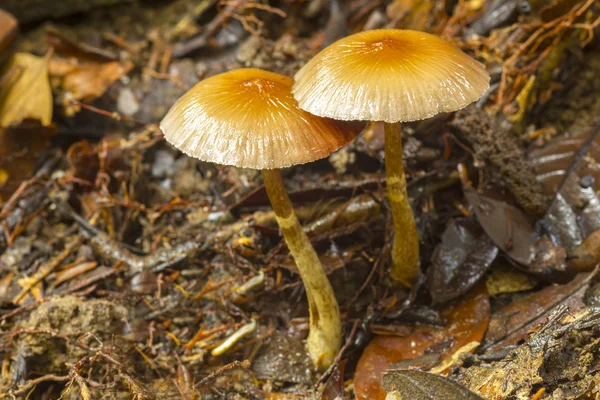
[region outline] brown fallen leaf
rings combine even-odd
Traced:
[[[489,328],[482,344],[482,351],[493,352],[499,351],[509,345],[513,345],[526,338],[531,331],[548,320],[553,311],[560,307],[568,307],[571,312],[576,312],[585,306],[583,298],[594,273],[579,274],[573,281],[565,285],[556,285],[550,286],[514,302],[493,314],[489,324]]]
[[[594,266],[600,262],[600,230],[597,230],[584,239],[582,243],[574,249],[570,255],[567,265],[570,270],[578,272],[585,272],[594,268]]]
[[[24,180],[28,179],[34,172],[36,167],[47,153],[44,151],[50,146],[50,138],[55,132],[54,126],[42,126],[38,121],[26,121],[18,126],[7,128],[0,128],[0,200],[9,198],[10,196]]]
[[[48,56],[39,57],[26,53],[16,53],[9,60],[0,72],[0,78],[2,85],[0,89],[0,127],[16,126],[25,119],[39,120],[45,126],[50,125],[52,118],[52,94],[48,78]],[[1,77],[7,75],[11,78],[4,81]]]
[[[598,364],[598,332],[600,316],[594,307],[576,311],[563,308],[556,312],[545,326],[529,337],[529,341],[500,357],[494,357],[495,361],[477,362],[462,369],[456,375],[459,382],[478,394],[488,399],[554,399],[569,400],[592,399],[597,398],[597,390],[600,379]],[[545,389],[550,396],[539,396],[540,388]]]
[[[55,49],[57,53],[67,57],[72,57],[82,61],[100,62],[98,63],[114,61],[118,60],[117,55],[107,50],[95,47],[86,43],[75,41],[52,27],[48,27],[46,30],[48,44]]]
[[[485,289],[485,285],[481,284],[475,288],[457,303],[453,303],[442,310],[441,314],[446,323],[444,327],[437,327],[425,325],[414,326],[406,325],[411,333],[405,336],[376,336],[365,349],[357,365],[354,382],[357,400],[385,400],[386,393],[381,384],[381,377],[384,372],[395,367],[396,363],[406,360],[415,360],[425,355],[432,356],[437,347],[446,345],[444,349],[439,349],[436,362],[450,356],[468,343],[481,341],[488,326],[490,312],[489,297]]]
[[[473,287],[484,275],[498,254],[498,249],[487,235],[475,221],[464,218],[454,220],[448,224],[443,234],[441,243],[436,246],[431,261],[431,265],[427,272],[427,283],[429,291],[435,304],[444,303],[460,296]]]
[[[466,197],[482,227],[497,246],[513,260],[527,267],[533,260],[535,253],[535,245],[536,235],[533,229],[533,226],[528,216],[518,208],[504,201],[497,200],[486,193],[482,193],[468,186],[464,186],[463,189]]]
[[[17,36],[19,29],[17,20],[9,13],[1,9],[0,10],[0,63],[7,59],[11,53],[11,48]]]
[[[439,20],[443,20],[443,14],[439,12],[439,6],[434,2],[426,0],[396,0],[387,6],[387,15],[390,21],[395,25],[404,29],[408,29],[428,31],[432,31],[437,27],[432,25],[437,24]],[[439,18],[433,18],[434,15]]]
[[[90,102],[103,95],[106,91],[114,82],[127,74],[133,67],[133,63],[129,61],[122,63],[118,61],[114,61],[101,63],[95,62],[80,63],[76,61],[59,58],[54,58],[50,60],[49,71],[52,81],[53,87],[60,88],[69,95],[63,95],[65,107],[68,115],[75,111],[69,102],[72,100],[81,100],[85,102]]]
[[[393,370],[384,374],[382,380],[383,387],[388,393],[387,400],[401,400],[405,399],[416,400],[436,400],[447,399],[476,400],[484,400],[482,398],[450,378],[417,370]]]
[[[322,393],[321,400],[346,400],[347,398],[344,388],[344,372],[347,359],[343,359],[340,363],[335,369],[333,373],[326,383]]]
[[[534,279],[511,266],[507,261],[502,262],[497,262],[492,268],[490,272],[486,277],[486,286],[490,296],[494,296],[505,293],[511,293],[525,291],[533,289],[536,283]]]

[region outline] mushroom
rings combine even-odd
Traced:
[[[310,325],[307,347],[314,364],[321,370],[331,365],[341,345],[341,326],[339,308],[332,288],[315,251],[299,223],[283,183],[280,168],[309,162],[326,157],[332,152],[353,140],[362,130],[363,124],[343,122],[316,116],[300,109],[291,93],[293,80],[288,77],[258,69],[237,69],[202,80],[179,99],[161,122],[161,128],[167,141],[188,155],[201,160],[220,164],[261,170],[267,193],[282,233],[299,271],[305,287],[309,305]]]
[[[292,91],[301,108],[315,115],[343,120],[384,121],[387,189],[394,222],[395,237],[392,252],[392,264],[390,275],[393,280],[410,286],[419,272],[419,241],[412,211],[407,194],[406,181],[402,160],[401,123],[429,118],[439,113],[456,111],[479,99],[489,87],[489,76],[483,65],[468,56],[456,47],[433,35],[417,31],[390,29],[381,29],[362,32],[344,38],[325,48],[297,72]]]

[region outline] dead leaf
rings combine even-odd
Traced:
[[[555,138],[545,147],[532,150],[528,155],[529,160],[534,168],[538,181],[541,182],[547,194],[553,194],[557,191],[566,171],[568,170],[574,160],[575,156],[588,139],[589,135],[593,133],[593,129],[584,129],[572,135],[559,136]],[[592,187],[600,191],[600,165],[594,160],[600,160],[600,134],[591,144],[589,149],[573,169],[573,173],[581,177],[588,176]]]
[[[463,218],[454,220],[449,224],[442,236],[442,241],[436,248],[432,257],[431,265],[429,269],[427,282],[429,291],[435,303],[442,303],[453,299],[465,293],[471,288],[482,278],[497,255],[498,249],[477,223]]]
[[[472,392],[452,379],[443,376],[415,370],[395,370],[387,372],[383,375],[382,382],[383,387],[389,393],[386,400],[401,400],[405,399],[416,400],[434,400],[449,399],[472,400],[482,400],[484,399]],[[396,392],[399,396],[390,396],[390,394]]]
[[[553,311],[558,307],[567,307],[572,312],[576,312],[585,306],[583,299],[593,274],[580,274],[572,281],[565,285],[556,285],[550,286],[514,302],[493,314],[489,324],[489,328],[485,336],[482,346],[482,350],[490,352],[498,351],[509,345],[515,344],[526,338],[533,329],[546,322]]]
[[[340,363],[329,378],[325,385],[322,395],[321,400],[345,400],[347,397],[344,390],[344,372],[347,359],[343,359]]]
[[[102,63],[93,62],[81,63],[71,60],[58,58],[54,58],[50,61],[49,70],[53,85],[69,93],[68,99],[79,100],[86,102],[90,102],[103,95],[106,91],[114,82],[127,74],[133,67],[133,63],[129,61],[122,63],[118,61],[114,61]]]
[[[503,201],[497,200],[489,196],[485,193],[480,193],[468,186],[464,186],[463,189],[467,199],[483,228],[496,245],[512,259],[521,264],[527,266],[532,262],[535,254],[535,244],[536,236],[531,222],[527,216],[519,209]]]
[[[533,394],[539,393],[539,387],[544,388],[552,395],[541,398],[568,400],[596,399],[598,383],[600,379],[598,359],[598,323],[600,315],[594,308],[582,310],[578,312],[563,308],[553,314],[544,328],[531,335],[527,342],[492,362],[476,363],[464,369],[458,374],[460,383],[488,399],[540,399]]]
[[[47,40],[50,46],[54,48],[56,52],[67,57],[73,57],[82,60],[101,63],[114,61],[118,60],[118,56],[107,50],[98,48],[82,42],[74,41],[50,26],[47,30]]]
[[[600,230],[598,230],[589,235],[579,246],[574,249],[567,263],[569,270],[580,272],[588,271],[594,268],[600,261]]]
[[[4,129],[0,128],[0,171],[0,175],[4,175],[4,184],[0,177],[0,199],[6,199],[16,190],[23,180],[28,179],[34,172],[50,144],[50,138],[54,134],[55,130],[53,126],[42,126],[36,121],[26,121],[18,126]]]
[[[19,28],[17,20],[9,13],[1,9],[0,10],[0,65],[10,55],[10,51],[9,51],[17,36]]]
[[[553,0],[546,2],[542,2],[543,5],[540,10],[539,13],[543,22],[548,22],[556,19],[567,14],[577,5],[582,2],[579,0]]]
[[[525,274],[517,270],[505,261],[503,264],[495,264],[486,278],[486,286],[490,296],[495,296],[504,293],[511,293],[525,291],[533,289],[535,286],[535,281]]]
[[[445,14],[439,12],[440,7],[434,2],[426,0],[396,0],[387,6],[387,15],[392,24],[403,29],[409,29],[427,31],[431,31],[435,28],[434,24],[438,24],[444,20]]]
[[[445,321],[445,327],[437,327],[425,325],[408,325],[407,328],[411,333],[404,337],[392,336],[376,336],[365,349],[357,365],[354,382],[356,395],[358,400],[381,400],[385,399],[386,394],[381,385],[381,377],[384,372],[394,367],[394,364],[406,360],[418,361],[416,359],[425,355],[431,356],[436,355],[436,362],[450,356],[459,349],[469,343],[476,341],[481,341],[488,325],[490,312],[489,303],[489,298],[484,285],[480,285],[459,302],[446,306],[441,313]]]
[[[38,120],[45,126],[50,125],[52,118],[52,95],[48,78],[48,58],[35,56],[27,53],[16,53],[9,60],[0,75],[11,74],[12,78],[0,87],[0,127],[14,126],[26,119]]]

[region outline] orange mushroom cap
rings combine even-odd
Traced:
[[[417,31],[390,29],[381,29],[362,32],[343,38],[321,51],[296,74],[293,93],[301,108],[316,115],[344,120],[360,120],[394,122],[425,119],[441,112],[451,112],[462,108],[480,98],[489,87],[489,76],[483,65],[465,54],[456,47],[433,35]]]
[[[346,123],[316,116],[300,109],[291,92],[293,82],[291,78],[259,69],[237,69],[208,78],[198,83],[178,100],[161,122],[161,128],[167,141],[191,157],[220,164],[257,169],[272,169],[310,162],[324,157],[353,140],[362,131],[362,124]]]

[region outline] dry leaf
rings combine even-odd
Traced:
[[[26,53],[15,53],[3,69],[1,76],[9,75],[10,79],[0,79],[2,83],[0,90],[0,127],[14,126],[26,119],[38,120],[45,126],[50,125],[52,118],[52,95],[48,78],[48,57],[39,57]]]
[[[536,283],[531,277],[517,270],[505,261],[504,263],[497,263],[486,277],[486,286],[490,296],[494,296],[505,293],[510,293],[526,291],[534,288]]]
[[[546,323],[557,309],[568,309],[571,313],[575,313],[584,308],[584,296],[589,287],[591,279],[595,276],[595,272],[591,274],[581,274],[567,284],[549,286],[511,303],[493,314],[490,320],[488,330],[482,343],[481,350],[487,352],[496,352],[526,339],[533,330]]]
[[[7,59],[11,52],[11,48],[18,34],[18,23],[16,19],[9,13],[1,9],[0,10],[0,63]]]
[[[438,363],[446,358],[451,357],[455,352],[469,343],[481,341],[488,326],[490,313],[489,298],[484,285],[479,285],[458,302],[448,304],[440,312],[446,323],[444,327],[437,327],[426,325],[406,325],[408,332],[403,336],[388,336],[376,335],[364,351],[357,365],[354,380],[356,399],[361,400],[385,400],[386,394],[381,385],[382,374],[387,370],[415,364],[423,364],[431,361]]]
[[[415,370],[393,370],[388,372],[384,375],[382,380],[383,386],[388,393],[386,399],[395,400],[397,399],[424,400],[460,399],[463,400],[483,400],[483,398],[472,392],[452,379],[438,375]],[[390,396],[393,392],[395,394]]]
[[[50,61],[49,70],[52,81],[54,87],[59,87],[69,94],[65,98],[90,102],[103,95],[110,86],[117,80],[123,77],[133,68],[133,64],[128,61],[124,63],[116,61],[101,63],[92,62],[86,63],[80,63],[70,60],[58,58],[54,58]]]
[[[0,128],[0,198],[7,199],[20,184],[23,180],[27,179],[34,173],[36,168],[47,153],[46,152],[50,144],[50,138],[56,132],[53,126],[44,127],[38,122],[26,121],[18,126],[9,128]]]

